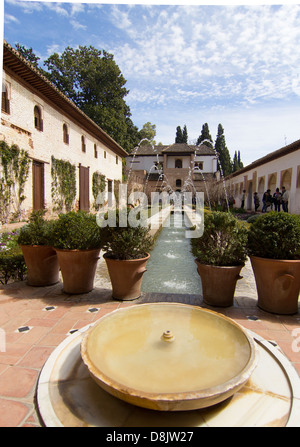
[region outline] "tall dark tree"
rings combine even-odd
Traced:
[[[218,155],[218,161],[220,166],[221,166],[224,177],[225,176],[229,175],[232,171],[232,165],[231,161],[230,154],[226,145],[224,133],[224,130],[221,124],[218,125],[218,130],[216,139],[215,144],[215,149]]]
[[[204,125],[203,123],[201,134],[198,138],[196,144],[199,146],[204,140],[205,142],[206,143],[203,143],[209,147],[213,148],[213,141],[209,131],[209,127],[207,123],[205,123]]]
[[[185,143],[189,142],[188,141],[188,137],[187,126],[185,125],[184,124],[182,136],[183,140],[182,142]]]
[[[187,143],[188,139],[188,137],[187,128],[185,124],[182,132],[182,130],[180,126],[177,126],[176,131],[175,143]]]
[[[240,151],[235,151],[234,158],[233,156],[232,168],[232,172],[235,172],[242,168],[243,168],[243,163],[241,162]]]
[[[241,160],[240,151],[238,151],[238,163],[239,169],[243,168],[244,166]]]
[[[182,143],[183,139],[183,137],[182,130],[180,126],[177,126],[176,131],[175,143]]]

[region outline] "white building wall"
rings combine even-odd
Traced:
[[[132,156],[127,157],[127,166],[128,170],[132,165],[132,170],[144,170],[148,172],[149,173],[151,169],[151,173],[155,172],[154,166],[159,162],[163,163],[163,157],[161,156],[152,155],[146,156],[138,155],[134,157]]]
[[[138,155],[134,157],[132,156],[127,157],[127,166],[128,170],[132,165],[132,170],[144,170],[151,173],[155,172],[154,166],[159,160],[162,164],[164,160],[164,156],[148,155]],[[209,173],[213,173],[217,171],[216,160],[215,156],[206,156],[196,155],[195,162],[203,162],[203,172]],[[164,169],[175,169],[175,161],[178,159],[182,160],[182,168],[188,169],[191,165],[191,159],[190,154],[182,156],[173,156],[167,155],[167,166],[164,166]]]
[[[270,188],[273,196],[277,186],[280,190],[284,185],[289,192],[289,213],[300,214],[300,149],[248,170],[244,170],[240,175],[236,175],[226,180],[227,190],[231,193],[235,200],[235,206],[240,207],[241,203],[241,199],[243,188],[246,192],[245,209],[254,210],[253,197],[253,192],[258,192],[261,205],[259,209],[261,211],[263,192]]]
[[[106,179],[122,181],[122,159],[95,137],[84,130],[79,124],[68,117],[45,99],[32,92],[12,76],[3,71],[3,81],[8,87],[10,106],[10,114],[1,112],[0,139],[6,141],[9,145],[16,144],[22,149],[28,151],[30,157],[44,163],[45,197],[45,207],[51,209],[52,204],[51,193],[51,155],[58,159],[68,160],[77,167],[81,164],[86,167],[90,167],[89,184],[90,205],[94,199],[92,193],[92,173],[97,171],[105,175]],[[26,198],[21,208],[31,211],[32,207],[32,177],[31,168],[25,191]],[[37,130],[34,125],[34,105],[39,105],[42,112],[43,124],[43,131]],[[69,134],[69,145],[63,142],[63,123],[68,124]],[[86,153],[81,151],[81,135],[85,135],[86,147]],[[79,169],[76,169],[77,191],[77,201],[79,197]],[[94,158],[94,143],[97,147],[98,157]]]

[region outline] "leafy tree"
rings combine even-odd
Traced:
[[[143,125],[143,128],[138,131],[138,135],[140,139],[140,141],[144,139],[147,139],[151,144],[155,145],[156,143],[156,141],[154,139],[156,135],[156,125],[152,124],[149,122],[148,122]]]
[[[215,149],[218,155],[218,161],[219,165],[221,168],[224,176],[225,176],[229,175],[232,171],[232,165],[230,157],[230,154],[226,145],[224,133],[224,130],[221,124],[218,125],[218,130],[216,139],[215,144]]]
[[[39,66],[39,62],[40,58],[34,54],[32,47],[28,48],[27,48],[23,45],[21,45],[18,43],[15,44],[16,49],[24,59],[31,63],[34,67],[40,70],[44,73],[44,72]]]
[[[197,143],[198,147],[204,140],[205,142],[204,144],[209,147],[213,148],[213,141],[209,131],[209,128],[207,123],[205,123],[204,125],[203,123],[201,135],[198,137],[196,145]],[[208,140],[210,141],[207,141]]]

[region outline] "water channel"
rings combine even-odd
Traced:
[[[188,294],[202,294],[201,280],[196,267],[190,246],[190,239],[185,237],[186,228],[183,221],[184,217],[182,213],[173,213],[170,219],[170,226],[163,227],[157,239],[149,260],[147,264],[147,271],[144,275],[142,285],[142,292],[154,292]]]

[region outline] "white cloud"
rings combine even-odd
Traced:
[[[287,95],[295,94],[295,80],[300,71],[300,6],[296,5],[273,7],[269,6],[213,8],[192,6],[149,8],[150,14],[145,9],[140,20],[133,21],[134,8],[128,10],[116,5],[113,9],[114,24],[127,33],[131,40],[129,53],[125,47],[116,46],[112,51],[126,78],[138,83],[140,87],[147,84],[148,88],[156,83],[180,84],[183,91],[187,90],[199,95],[205,85],[205,90],[210,97],[222,98],[231,96],[249,104],[269,98],[280,98]]]
[[[17,24],[15,23],[20,23],[20,21],[14,16],[10,14],[6,14],[4,18],[4,23],[6,24],[13,23]]]
[[[68,17],[69,15],[69,14],[68,10],[63,7],[62,8],[62,3],[50,2],[42,2],[41,4],[46,6],[49,10],[54,11],[57,15]]]

